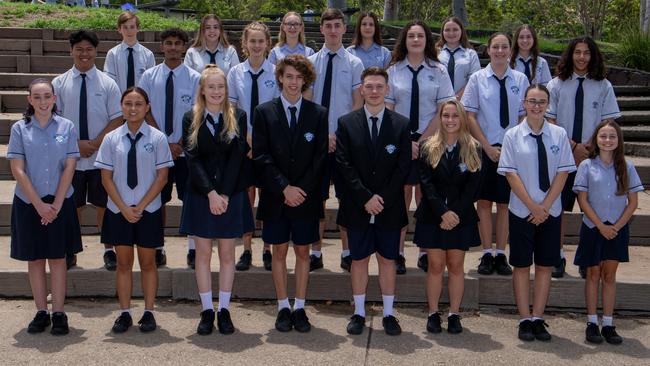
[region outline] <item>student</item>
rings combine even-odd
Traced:
[[[164,59],[162,63],[144,72],[139,85],[151,99],[151,107],[146,121],[166,134],[174,162],[170,168],[166,185],[161,193],[163,222],[166,222],[165,204],[171,200],[173,184],[175,183],[178,198],[183,201],[185,194],[185,188],[188,174],[186,159],[183,153],[182,138],[182,119],[184,114],[192,108],[200,77],[199,73],[191,69],[182,63],[182,55],[186,48],[188,37],[186,32],[177,28],[172,28],[161,32],[161,49],[164,55]],[[195,252],[193,239],[188,236],[188,246],[187,263],[190,268],[194,268]],[[156,265],[161,266],[166,264],[166,255],[162,246],[156,249]]]
[[[434,130],[438,128],[439,121],[436,113],[442,103],[455,99],[454,92],[448,75],[444,67],[438,61],[437,54],[431,32],[424,22],[417,20],[408,23],[401,31],[392,55],[391,65],[388,70],[389,78],[389,94],[387,98],[387,108],[409,117],[412,146],[412,160],[417,159],[419,142],[431,135]],[[409,211],[414,189],[416,202],[419,203],[421,196],[419,185],[419,177],[418,164],[412,164],[404,189],[406,210]],[[396,263],[397,274],[406,274],[404,247],[406,232],[406,225],[402,230],[400,241],[400,253]],[[427,260],[423,252],[418,259],[418,265],[425,270]]]
[[[523,105],[524,93],[530,84],[524,74],[509,68],[508,63],[511,45],[509,37],[502,33],[494,33],[489,39],[487,44],[490,63],[483,69],[471,75],[461,100],[468,113],[470,132],[482,145],[482,183],[478,198],[477,208],[483,253],[477,272],[488,276],[496,271],[499,275],[511,275],[512,271],[505,254],[505,248],[508,241],[508,203],[511,196],[508,182],[504,176],[497,174],[497,167],[502,149],[503,138],[507,130],[517,125],[520,118],[526,114]],[[492,251],[492,207],[493,201],[497,205],[496,220],[496,251]]]
[[[270,33],[267,26],[259,22],[252,22],[245,27],[242,36],[242,49],[247,60],[231,68],[228,74],[228,90],[230,102],[245,111],[247,116],[251,116],[247,120],[247,131],[251,131],[247,138],[249,146],[252,145],[252,132],[254,109],[260,104],[271,100],[279,96],[279,92],[274,75],[275,66],[266,59],[271,43]],[[240,271],[248,270],[252,263],[252,253],[251,248],[254,225],[251,219],[243,237],[244,251],[236,265],[236,269]],[[255,189],[256,183],[253,175],[252,164],[251,160],[247,158],[243,168],[249,179],[248,195],[251,208],[255,200]],[[272,256],[269,246],[265,246],[262,253],[263,263],[266,270],[271,270],[272,262]]]
[[[107,135],[101,145],[95,165],[102,170],[102,182],[108,194],[108,211],[104,217],[104,224],[102,228],[101,241],[116,247],[118,263],[116,285],[120,309],[120,313],[112,328],[113,333],[125,333],[132,324],[130,304],[132,289],[132,269],[134,257],[134,246],[137,246],[138,260],[141,272],[142,289],[145,301],[145,311],[139,322],[141,332],[149,332],[157,329],[153,311],[158,284],[158,278],[155,260],[156,248],[164,244],[164,226],[160,193],[166,183],[169,167],[173,165],[171,153],[164,133],[145,123],[145,117],[150,108],[149,98],[143,88],[133,87],[126,90],[122,95],[121,105],[126,121],[122,126]]]
[[[291,54],[300,54],[308,57],[314,54],[314,50],[306,45],[304,26],[303,20],[299,14],[293,11],[289,11],[283,16],[281,24],[278,42],[269,53],[268,61],[274,65],[283,58]]]
[[[352,257],[351,278],[355,309],[347,328],[348,334],[361,334],[365,326],[365,299],[368,280],[368,267],[371,255],[375,252],[379,269],[379,282],[383,303],[383,315],[382,324],[387,335],[401,335],[401,328],[393,313],[396,280],[395,261],[399,254],[399,239],[401,230],[408,222],[404,201],[403,188],[411,161],[411,145],[408,119],[386,108],[384,99],[388,93],[388,73],[382,68],[373,66],[364,70],[361,77],[362,82],[361,91],[365,103],[364,107],[341,117],[336,134],[337,138],[336,160],[345,188],[341,195],[338,223],[347,228],[350,252]]]
[[[478,218],[474,205],[480,184],[481,157],[479,143],[470,135],[466,113],[459,101],[451,100],[442,104],[438,113],[441,126],[433,136],[423,142],[420,148],[419,168],[423,197],[419,204],[415,214],[417,220],[414,239],[415,245],[426,250],[428,263],[427,270],[426,290],[429,312],[426,329],[433,334],[442,332],[439,302],[443,284],[443,276],[446,266],[448,273],[448,289],[450,305],[447,318],[448,332],[454,334],[462,332],[462,326],[460,320],[460,306],[464,290],[464,266],[465,252],[471,247],[481,245],[477,226]]]
[[[377,16],[373,13],[363,11],[359,14],[352,43],[346,50],[359,58],[362,62],[365,69],[374,66],[384,69],[388,67],[391,59],[391,53],[387,48],[382,46],[381,31],[379,22]]]
[[[82,252],[80,230],[74,204],[71,184],[79,154],[76,132],[73,122],[56,115],[56,98],[52,84],[47,79],[35,79],[29,84],[28,107],[23,118],[12,125],[7,154],[16,184],[11,216],[11,258],[28,262],[28,273],[37,313],[26,329],[28,333],[41,333],[52,323],[51,334],[61,335],[69,333],[67,317],[63,309],[66,291],[66,255]],[[52,316],[48,309],[47,300],[46,261],[49,265],[51,276]]]
[[[462,96],[466,85],[471,75],[481,69],[479,58],[477,53],[469,41],[467,33],[461,20],[456,17],[450,17],[443,21],[440,33],[440,37],[436,44],[436,48],[439,50],[438,59],[446,68],[454,89],[454,93],[459,101]]]
[[[327,155],[328,134],[327,127],[327,109],[303,98],[302,94],[314,80],[315,74],[311,64],[303,55],[289,55],[279,62],[275,72],[277,81],[282,92],[280,96],[255,108],[253,136],[253,159],[260,176],[260,195],[256,218],[263,221],[262,237],[264,242],[273,245],[272,273],[278,301],[278,314],[275,325],[276,329],[282,332],[290,331],[292,327],[301,332],[308,332],[311,327],[304,309],[309,272],[309,245],[319,240],[319,220],[324,213],[321,191],[321,186]],[[287,273],[286,258],[290,239],[293,243],[296,260],[295,268],[296,290],[294,306],[291,313],[287,291]]]
[[[122,37],[122,43],[110,49],[107,54],[104,65],[104,72],[110,76],[118,85],[121,93],[129,87],[138,85],[140,79],[145,71],[155,65],[155,58],[153,52],[143,46],[138,42],[137,35],[139,30],[140,24],[139,18],[133,12],[124,12],[118,18],[117,25],[118,31]]]
[[[578,165],[588,156],[589,140],[598,124],[603,121],[613,121],[621,116],[612,85],[605,77],[606,71],[603,57],[596,43],[589,37],[572,39],[557,65],[557,76],[547,85],[551,95],[547,117],[551,123],[556,123],[567,131],[575,160]],[[576,195],[572,190],[576,174],[570,174],[562,194],[563,210],[572,212]],[[563,250],[561,252],[562,258],[554,269],[553,276],[558,278],[564,276],[566,261]],[[580,268],[580,274],[584,278],[586,274],[586,268]]]
[[[215,64],[227,75],[231,67],[232,67],[240,62],[235,48],[229,44],[221,19],[216,14],[207,14],[202,18],[199,31],[193,43],[186,53],[183,64],[200,73],[207,64]]]
[[[518,125],[507,131],[503,139],[503,145],[498,168],[498,173],[506,176],[511,189],[509,205],[510,253],[510,264],[514,267],[513,280],[514,295],[520,317],[518,337],[524,341],[542,340],[549,341],[551,336],[546,329],[547,325],[543,318],[551,283],[551,270],[560,258],[560,226],[562,209],[560,195],[569,172],[576,170],[565,130],[545,120],[544,115],[548,105],[549,91],[538,83],[527,88],[525,95],[526,118]],[[530,289],[530,265],[535,264],[532,313],[529,305]]]
[[[629,223],[638,205],[638,192],[645,190],[634,165],[624,157],[624,145],[623,136],[620,126],[614,121],[606,120],[597,126],[589,142],[589,156],[579,165],[573,189],[577,193],[579,206],[584,213],[580,234],[580,240],[573,264],[588,268],[585,284],[585,300],[587,308],[587,317],[586,340],[591,343],[602,343],[603,337],[609,344],[620,344],[623,340],[617,333],[613,324],[613,315],[616,291],[616,274],[619,262],[628,262]],[[602,286],[602,302],[603,306],[602,327],[602,336],[600,331],[597,313],[599,286]]]
[[[202,73],[194,107],[183,116],[184,147],[188,162],[189,176],[188,192],[183,207],[180,232],[194,237],[196,248],[196,279],[202,306],[201,319],[197,329],[197,334],[204,335],[212,333],[214,326],[215,314],[212,302],[211,260],[213,240],[217,240],[219,256],[219,303],[217,317],[217,323],[220,334],[230,334],[235,331],[228,311],[234,278],[235,238],[241,237],[245,229],[245,223],[253,223],[252,211],[245,192],[247,183],[242,170],[246,152],[250,150],[246,140],[247,129],[245,112],[234,107],[228,100],[228,87],[225,74],[215,65],[207,65]]]
[[[309,57],[310,61],[314,66],[317,76],[314,84],[306,97],[328,109],[328,125],[329,132],[328,157],[321,192],[324,203],[329,196],[329,188],[330,182],[334,183],[336,192],[341,190],[340,177],[335,167],[335,161],[334,154],[336,146],[336,131],[338,118],[354,110],[360,109],[364,102],[359,90],[361,83],[361,74],[364,68],[361,60],[344,49],[342,42],[342,38],[346,31],[343,13],[338,9],[328,8],[321,14],[320,30],[325,39],[325,43],[319,52]],[[312,248],[310,256],[310,271],[323,268],[323,262],[321,249],[325,223],[323,218],[319,226],[320,238]],[[345,228],[339,226],[342,246],[340,267],[349,271],[352,259],[349,252]]]
[[[99,41],[95,32],[80,30],[70,34],[69,40],[71,47],[70,51],[74,64],[71,69],[55,78],[52,82],[57,98],[58,114],[74,122],[78,135],[78,145],[81,158],[77,163],[72,183],[74,191],[73,197],[78,215],[82,214],[80,209],[88,203],[95,207],[97,227],[101,230],[107,199],[106,192],[102,186],[100,170],[94,166],[97,151],[105,135],[122,124],[119,87],[110,77],[95,68],[95,62]],[[116,267],[116,255],[111,245],[105,245],[103,259],[105,269],[114,271]],[[69,253],[66,262],[68,269],[76,264],[76,255]]]
[[[540,55],[538,40],[536,32],[532,26],[525,24],[518,27],[514,34],[514,44],[512,48],[512,52],[510,58],[510,67],[525,74],[531,84],[540,84],[546,86],[552,78],[547,61]]]

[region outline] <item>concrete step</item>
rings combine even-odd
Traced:
[[[643,142],[634,141],[630,142],[625,142],[625,154],[629,156],[650,157],[650,142]]]
[[[617,97],[617,101],[620,109],[623,110],[647,110],[650,106],[650,96],[620,96],[622,97]]]
[[[626,85],[614,85],[614,91],[616,96],[650,96],[650,87],[646,86]]]
[[[69,55],[53,56],[19,55],[0,55],[0,73],[34,73],[39,74],[43,73],[54,74],[59,74],[65,72],[73,65]],[[101,56],[96,58],[95,65],[101,70],[103,68],[105,57]],[[162,62],[163,57],[156,57],[156,63]]]

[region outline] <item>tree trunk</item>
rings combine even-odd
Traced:
[[[640,3],[640,25],[642,32],[647,33],[649,32],[650,18],[650,0],[641,0]]]
[[[396,20],[398,19],[398,0],[384,0],[384,15],[383,20],[385,21]]]
[[[466,7],[465,2],[465,0],[453,0],[452,5],[453,11],[453,15],[459,18],[466,27],[468,24],[468,16]]]

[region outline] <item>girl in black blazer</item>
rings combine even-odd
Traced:
[[[219,68],[209,64],[202,72],[193,109],[185,114],[183,120],[183,143],[189,170],[189,189],[186,195],[182,212],[180,233],[195,236],[196,250],[196,264],[195,269],[197,284],[202,305],[201,319],[196,332],[202,335],[210,334],[214,327],[215,314],[212,302],[212,287],[210,266],[213,240],[217,240],[220,264],[219,281],[219,307],[216,315],[218,329],[223,334],[229,334],[235,331],[228,310],[234,277],[235,239],[240,237],[253,222],[250,204],[245,193],[246,183],[241,169],[245,156],[249,149],[246,139],[247,132],[246,115],[243,111],[235,108],[229,103],[226,76]]]
[[[434,333],[441,333],[441,320],[438,311],[438,303],[442,289],[444,269],[446,265],[448,272],[448,284],[450,303],[448,318],[448,333],[459,333],[463,330],[460,322],[459,311],[464,289],[464,254],[470,247],[481,245],[477,224],[479,220],[474,204],[479,187],[481,162],[479,145],[477,141],[471,137],[464,108],[458,101],[452,100],[443,103],[439,111],[441,126],[433,136],[421,144],[419,161],[420,167],[420,180],[423,196],[415,215],[417,219],[414,241],[420,248],[426,249],[428,256],[428,270],[426,284],[426,290],[430,313],[427,324],[427,331]]]

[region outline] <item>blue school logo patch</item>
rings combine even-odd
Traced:
[[[276,85],[274,80],[266,80],[264,83],[267,88],[272,88],[276,86],[274,85]]]
[[[55,142],[59,144],[63,144],[67,142],[68,140],[68,135],[59,134],[55,134],[54,138]]]
[[[511,89],[512,93],[516,94],[520,94],[519,93],[520,90],[518,86],[511,86]]]
[[[307,142],[311,142],[314,138],[314,134],[310,132],[308,132],[304,134],[304,137]]]
[[[186,104],[190,104],[191,103],[191,99],[192,99],[190,95],[184,94],[186,95],[182,95],[181,98],[182,102]]]
[[[594,101],[593,103],[592,101],[592,105],[593,109],[597,109],[599,105],[599,102],[598,101]]]
[[[554,154],[558,154],[560,149],[557,145],[552,145],[550,148],[551,152]]]
[[[429,82],[430,80],[431,82],[435,81],[435,79],[433,75],[428,75]]]
[[[385,150],[386,150],[388,154],[392,154],[396,151],[396,147],[394,145],[390,144],[385,146]]]
[[[464,163],[460,163],[458,166],[460,171],[463,173],[467,171],[467,165]]]
[[[150,153],[152,153],[154,150],[153,145],[150,143],[146,143],[144,146],[144,150]]]

